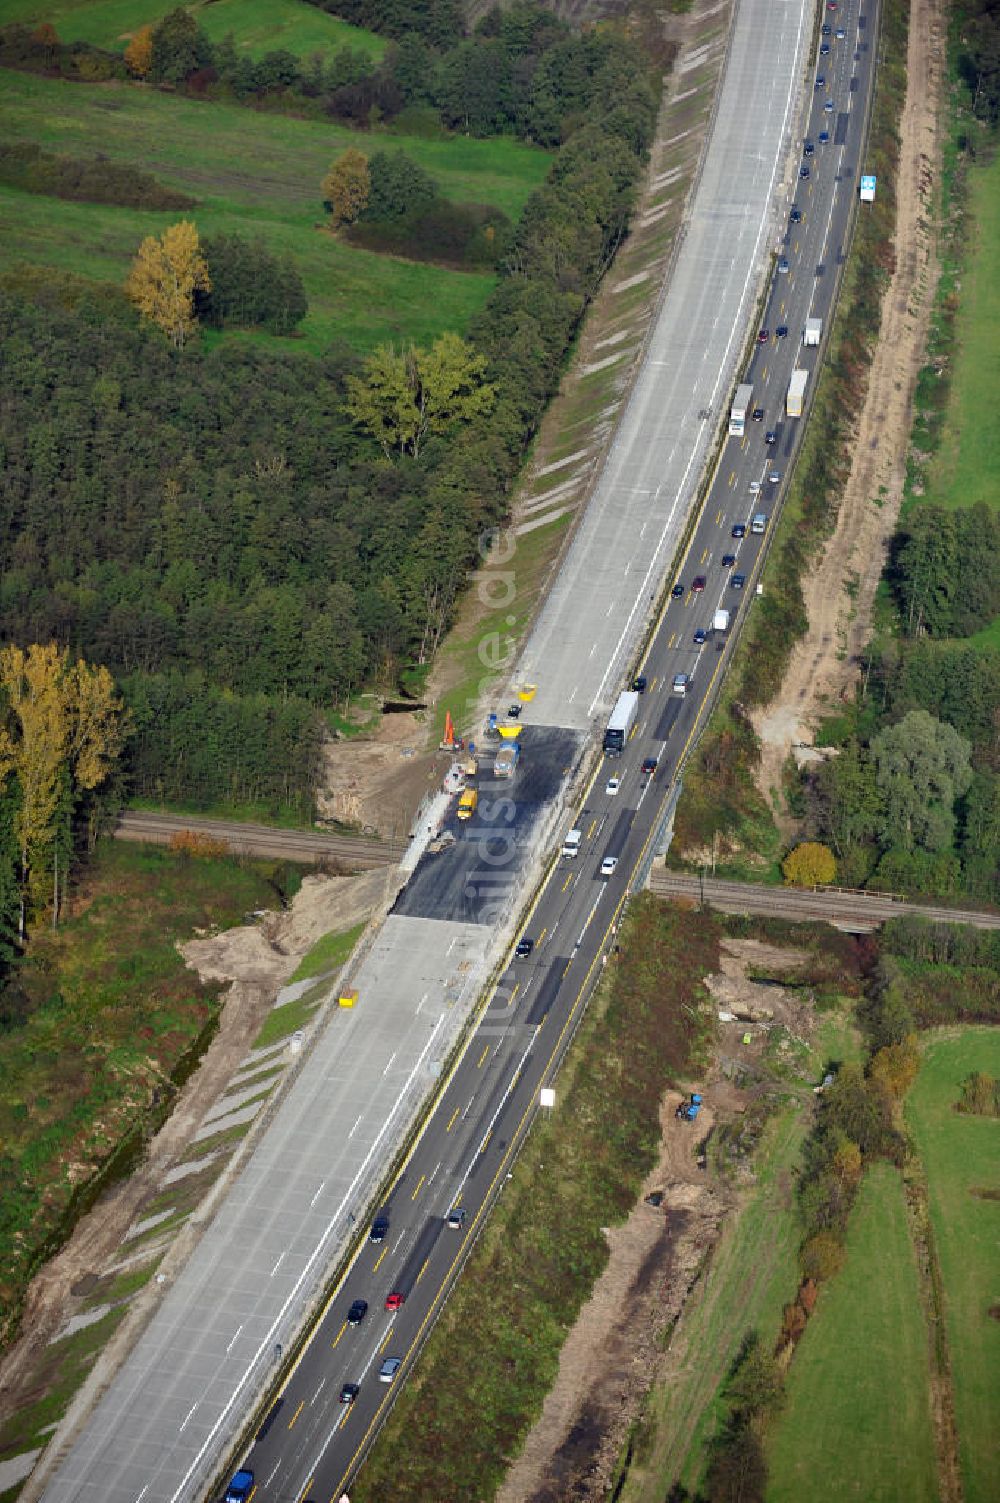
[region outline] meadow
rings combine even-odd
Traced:
[[[787,1406],[768,1433],[768,1503],[795,1503],[804,1498],[821,1497],[829,1503],[863,1498],[869,1503],[931,1503],[938,1497],[930,1403],[927,1329],[921,1306],[917,1266],[909,1234],[902,1182],[895,1168],[880,1162],[867,1173],[851,1216],[845,1268],[823,1292],[794,1357],[787,1380]]]
[[[955,1112],[963,1079],[977,1070],[1000,1078],[1000,1030],[988,1026],[946,1030],[923,1036],[921,1070],[907,1100],[906,1117],[926,1174],[932,1226],[943,1289],[965,1503],[984,1503],[996,1497],[996,1438],[1000,1433],[1000,1319],[996,1319],[1000,1234],[1000,1121]]]
[[[90,87],[3,70],[0,74],[0,131],[5,137],[34,141],[45,149],[81,159],[98,152],[141,168],[200,201],[190,214],[202,234],[233,232],[263,237],[272,250],[291,253],[304,281],[311,308],[291,346],[319,352],[335,337],[365,351],[381,340],[427,343],[446,330],[463,330],[496,283],[492,274],[459,273],[348,247],[327,232],[319,184],[332,159],[350,144],[367,151],[402,148],[432,173],[449,199],[495,204],[515,220],[533,189],[545,178],[551,159],[547,153],[508,139],[422,139],[386,132],[357,132],[321,121],[261,113],[239,106],[181,98],[137,85],[113,83]],[[97,280],[121,283],[142,237],[161,230],[179,215],[66,201],[0,187],[0,260],[69,270]]]
[[[305,58],[317,51],[337,50],[348,47],[377,59],[385,49],[384,39],[340,20],[298,0],[198,0],[186,6],[213,43],[231,33],[238,49],[255,58],[268,51],[283,49]],[[169,0],[72,0],[4,0],[4,23],[19,22],[34,24],[45,21],[54,25],[60,39],[65,42],[83,41],[111,51],[122,51],[130,38],[142,25],[155,24],[173,7]]]

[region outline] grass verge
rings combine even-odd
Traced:
[[[965,1503],[985,1503],[996,1496],[996,1437],[1000,1432],[1000,1321],[997,1317],[997,1250],[1000,1245],[1000,1124],[996,1119],[956,1113],[964,1077],[977,1070],[1000,1078],[1000,1030],[994,1027],[967,1027],[924,1035],[921,1069],[906,1102],[906,1118],[927,1177],[932,1227],[943,1287]]]
[[[303,958],[290,980],[293,983],[315,976],[323,975],[339,969],[345,964],[366,927],[363,922],[347,930],[332,932],[325,935],[315,944]]]
[[[389,1495],[474,1503],[492,1494],[550,1388],[567,1330],[608,1259],[602,1227],[627,1215],[659,1141],[659,1103],[674,1074],[687,1070],[704,1043],[703,976],[717,967],[719,923],[709,914],[683,914],[643,895],[629,911],[620,960],[605,973],[559,1079],[557,1110],[537,1120],[508,1184],[412,1374],[351,1493],[361,1503]],[[606,1109],[609,1099],[617,1103],[613,1118]]]
[[[928,1341],[901,1177],[894,1167],[880,1162],[869,1170],[860,1189],[848,1229],[846,1266],[825,1290],[799,1344],[787,1378],[787,1406],[768,1432],[769,1503],[795,1503],[804,1498],[821,1496],[831,1503],[860,1498],[886,1503],[905,1497],[909,1503],[933,1503],[938,1494],[930,1403]]]
[[[33,937],[30,955],[7,984],[4,1000],[10,1023],[0,1038],[0,1137],[4,1144],[6,1178],[0,1224],[0,1330],[6,1339],[12,1331],[30,1275],[63,1241],[109,1172],[123,1172],[174,1093],[170,1082],[190,1070],[210,1036],[218,1015],[220,986],[202,984],[185,965],[175,946],[194,932],[237,922],[246,910],[274,900],[266,864],[184,858],[158,848],[107,841],[80,880],[69,917],[57,931],[41,930]]]

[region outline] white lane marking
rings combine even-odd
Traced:
[[[178,1433],[182,1433],[190,1419],[195,1412],[198,1406],[197,1404],[192,1405],[180,1426]]]
[[[271,1271],[271,1277],[274,1277],[286,1255],[287,1249],[282,1252]]]
[[[398,1051],[394,1051],[382,1072],[383,1076],[387,1075],[397,1055]]]
[[[441,1167],[442,1161],[439,1161],[431,1175],[429,1177],[427,1181],[428,1185],[432,1184],[437,1174]]]
[[[235,1344],[243,1328],[243,1323],[241,1323],[234,1334],[229,1344],[226,1349],[227,1356]]]
[[[316,1191],[310,1202],[310,1207],[314,1206],[316,1201],[319,1197],[325,1187],[325,1179],[320,1185]]]
[[[320,1382],[310,1402],[310,1405],[314,1404],[320,1393],[324,1387],[326,1382],[325,1376]]]
[[[352,1138],[363,1118],[363,1114],[359,1114],[347,1137]]]

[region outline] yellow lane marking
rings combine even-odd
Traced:
[[[566,891],[572,880],[572,873],[567,875],[567,876],[563,884],[561,891],[564,892]]]
[[[424,1261],[424,1262],[414,1282],[415,1284],[419,1282],[427,1268],[429,1264],[429,1258]]]
[[[331,1344],[331,1349],[335,1348],[343,1335],[346,1328],[346,1322],[344,1322],[339,1330],[337,1335]]]
[[[489,1052],[489,1044],[483,1050],[482,1054],[479,1059],[477,1066],[477,1068],[481,1068],[486,1059]]]
[[[460,1109],[456,1108],[451,1117],[447,1125],[446,1131],[450,1132],[459,1114]]]
[[[289,1431],[294,1426],[305,1404],[305,1400],[301,1400],[292,1418],[289,1422],[288,1427]]]
[[[411,1200],[415,1201],[426,1178],[426,1175],[422,1175],[411,1197]]]
[[[383,1248],[373,1268],[373,1272],[377,1272],[388,1251],[388,1248]]]

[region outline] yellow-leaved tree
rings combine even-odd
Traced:
[[[153,31],[152,25],[144,25],[137,30],[126,47],[124,53],[124,60],[131,74],[135,77],[143,79],[148,76],[152,65],[153,45],[152,39]]]
[[[782,862],[782,870],[787,884],[813,887],[832,883],[836,876],[836,860],[829,847],[817,842],[804,842],[794,848]]]
[[[157,324],[169,337],[176,348],[182,348],[186,340],[195,330],[194,296],[196,291],[209,291],[211,287],[207,264],[201,250],[197,229],[191,221],[181,221],[166,229],[160,239],[150,236],[143,240],[125,283],[126,293],[142,314]]]
[[[13,776],[18,784],[14,828],[19,850],[21,887],[19,931],[23,938],[29,909],[43,907],[52,881],[52,915],[56,923],[68,876],[67,839],[72,815],[83,793],[92,791],[105,781],[119,756],[127,721],[107,668],[70,661],[68,652],[52,643],[21,648],[12,644],[0,650],[0,785]]]
[[[334,228],[345,223],[350,224],[356,221],[368,205],[371,186],[368,159],[362,152],[350,146],[335,159],[323,180],[322,187],[323,200],[329,207]]]

